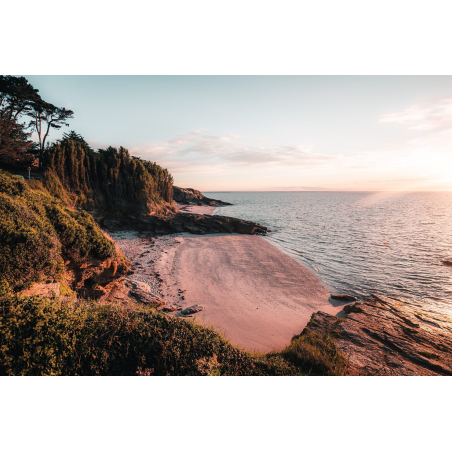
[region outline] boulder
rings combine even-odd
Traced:
[[[184,309],[178,314],[181,316],[185,316],[194,314],[203,310],[204,310],[204,307],[199,305],[194,305],[192,306]]]
[[[165,301],[158,296],[154,293],[152,291],[149,285],[140,281],[133,280],[125,278],[124,282],[125,286],[129,289],[128,295],[137,301],[151,306],[157,308],[165,305]]]
[[[332,299],[341,301],[348,302],[357,301],[357,297],[345,294],[330,294],[330,296]]]

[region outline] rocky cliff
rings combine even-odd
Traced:
[[[338,318],[319,311],[314,314],[305,330],[329,334],[333,339],[338,349],[348,360],[346,374],[351,375],[452,375],[452,318],[431,307],[425,309],[414,303],[374,295],[367,300],[344,306],[345,318]]]
[[[230,203],[224,202],[220,200],[213,199],[206,197],[199,191],[194,189],[188,188],[182,188],[174,186],[173,189],[173,200],[180,204],[192,204],[199,205],[220,206],[231,205]]]

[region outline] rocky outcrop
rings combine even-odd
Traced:
[[[338,318],[322,312],[314,313],[306,329],[312,331],[327,333],[334,339],[337,347],[348,360],[347,375],[452,375],[452,319],[441,312],[433,311],[429,306],[429,311],[424,310],[417,304],[393,299],[374,296],[367,300],[344,306],[345,318]]]
[[[199,191],[194,189],[188,188],[182,188],[173,186],[173,200],[180,204],[191,204],[200,205],[219,206],[232,205],[232,204],[219,200],[213,199],[206,197]]]
[[[347,302],[357,301],[357,297],[351,295],[343,294],[330,294],[331,299]]]
[[[146,304],[155,308],[161,307],[165,305],[165,301],[154,293],[153,292],[149,285],[140,281],[125,278],[124,281],[125,286],[129,289],[128,294],[129,298],[131,298],[141,303]]]
[[[56,296],[60,296],[60,282],[49,282],[47,283],[36,283],[32,285],[29,289],[21,291],[22,295],[30,296],[34,296],[38,295],[48,297]]]
[[[256,223],[235,218],[215,215],[204,215],[178,212],[178,213],[164,217],[163,216],[127,217],[123,216],[119,218],[111,219],[104,219],[100,220],[100,224],[104,227],[111,230],[134,230],[150,232],[156,235],[162,235],[174,233],[189,232],[194,234],[223,233],[260,234],[266,234],[267,228]]]

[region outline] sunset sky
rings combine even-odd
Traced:
[[[58,139],[63,131],[73,130],[84,136],[94,149],[121,145],[129,149],[131,154],[154,161],[170,170],[177,185],[208,191],[235,190],[452,190],[452,76],[29,76],[25,76],[46,101],[74,110],[74,116],[69,128],[51,132],[50,140]]]

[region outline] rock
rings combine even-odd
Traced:
[[[157,308],[165,305],[165,301],[158,296],[154,293],[152,291],[149,285],[144,283],[140,281],[126,279],[124,280],[125,286],[130,290],[128,295],[132,297],[137,301],[151,306]]]
[[[357,301],[357,297],[345,294],[330,294],[330,296],[331,298],[336,300],[348,302]]]
[[[183,309],[179,314],[179,315],[184,316],[186,316],[194,314],[203,310],[204,310],[204,307],[199,305],[193,305],[193,306]]]
[[[57,283],[39,283],[33,284],[31,288],[20,292],[23,295],[31,296],[35,295],[39,295],[43,296],[50,297],[54,295],[58,297],[60,296],[60,283],[56,282]]]
[[[205,230],[203,230],[199,228],[188,226],[186,226],[185,229],[188,232],[195,234],[202,235],[206,234]]]
[[[133,219],[123,216],[115,222],[115,230],[122,229],[126,230],[131,229],[149,232],[156,235],[162,235],[185,232],[189,232],[197,234],[222,233],[267,234],[267,228],[257,223],[236,218],[216,215],[202,215],[183,212],[179,212],[174,214],[170,214],[165,217],[149,216],[142,217],[141,219]],[[101,223],[105,227],[109,227],[109,221],[104,219]]]
[[[219,206],[232,205],[232,204],[218,200],[213,199],[205,197],[200,191],[194,189],[188,188],[184,189],[179,187],[173,186],[173,200],[180,204],[191,204],[202,205]]]
[[[443,264],[447,266],[452,266],[452,260],[446,260],[442,261]]]
[[[179,308],[172,306],[166,306],[161,309],[164,312],[172,312],[177,311],[181,308]]]
[[[452,375],[452,317],[429,306],[429,311],[424,311],[421,305],[404,300],[397,300],[373,295],[370,299],[343,307],[347,318],[342,319],[320,312],[314,314],[306,328],[307,330],[330,334],[338,348],[348,360],[347,375]]]

